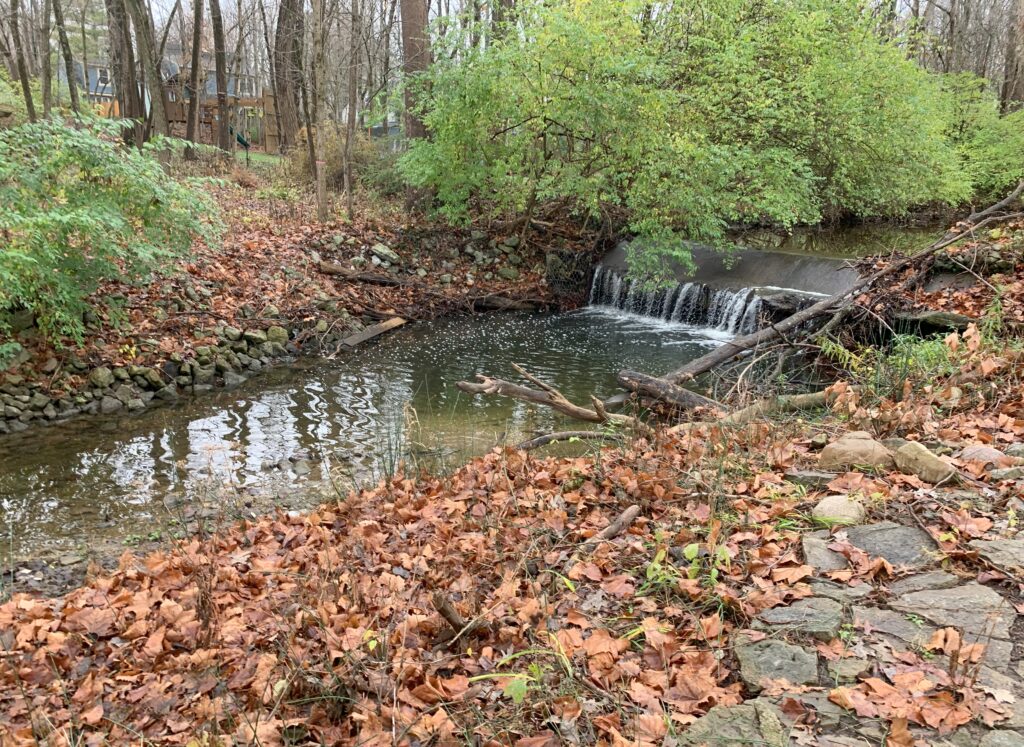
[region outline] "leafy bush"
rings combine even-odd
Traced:
[[[898,214],[924,202],[965,200],[970,188],[947,141],[950,103],[938,80],[908,61],[900,39],[884,40],[875,30],[876,20],[855,0],[773,0],[759,4],[736,0],[693,0],[652,8],[640,0],[587,2],[517,3],[523,30],[471,52],[463,37],[473,30],[452,28],[439,42],[435,66],[421,85],[422,111],[432,139],[415,143],[400,165],[413,185],[434,189],[445,216],[464,221],[472,211],[522,214],[543,201],[562,201],[591,216],[625,213],[630,229],[653,239],[643,269],[655,270],[666,253],[686,259],[678,235],[705,241],[718,241],[729,223],[768,221],[784,225],[817,221],[824,215],[848,211],[863,216]]]
[[[357,186],[370,190],[381,196],[392,196],[403,192],[405,183],[397,167],[398,155],[393,148],[393,141],[389,138],[371,139],[361,131],[357,131],[352,150],[353,171]],[[334,124],[324,132],[323,151],[319,158],[325,162],[325,179],[328,189],[341,192],[344,188],[344,159],[345,131]],[[309,182],[312,177],[309,162],[309,153],[304,129],[299,132],[299,142],[288,154],[285,170],[287,175],[295,182]]]
[[[204,218],[215,216],[215,207],[207,194],[169,177],[155,157],[153,148],[169,146],[169,141],[160,141],[144,152],[123,146],[120,139],[125,122],[92,119],[78,129],[54,119],[0,131],[0,226],[6,243],[0,257],[0,310],[27,308],[35,313],[40,328],[54,340],[67,336],[80,343],[84,331],[83,316],[91,304],[89,298],[105,280],[139,282],[169,268],[173,259],[186,253],[195,237],[213,240],[217,226]]]

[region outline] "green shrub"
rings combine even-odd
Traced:
[[[358,129],[352,151],[353,171],[357,186],[372,191],[381,196],[392,196],[404,191],[405,183],[397,167],[398,155],[393,148],[393,140],[389,138],[372,139]],[[345,134],[344,129],[332,123],[326,129],[323,140],[323,152],[319,157],[325,164],[325,179],[328,189],[339,192],[344,190],[344,156]],[[309,183],[312,178],[309,163],[309,153],[304,129],[299,132],[299,141],[286,158],[285,173],[295,183]]]
[[[91,307],[90,297],[105,280],[144,282],[154,273],[169,270],[174,259],[186,253],[196,237],[213,240],[216,233],[215,206],[206,193],[169,177],[153,154],[156,147],[169,148],[171,141],[160,141],[143,152],[123,145],[120,138],[125,122],[93,119],[77,129],[54,119],[0,131],[0,226],[6,243],[0,256],[0,310],[32,309],[43,332],[56,341],[65,336],[79,343],[84,333],[83,316]]]
[[[451,27],[437,45],[436,65],[418,87],[430,140],[415,143],[400,165],[413,185],[434,190],[444,215],[463,222],[471,213],[522,214],[538,203],[562,202],[589,216],[626,215],[629,229],[650,238],[641,269],[656,270],[666,253],[685,260],[678,236],[715,242],[730,223],[767,221],[787,226],[846,211],[860,216],[893,215],[932,201],[958,202],[967,198],[969,187],[947,138],[950,103],[938,80],[908,61],[901,39],[884,40],[875,30],[876,19],[856,0],[691,0],[657,7],[642,1],[522,2],[516,6],[522,29],[482,49],[471,49],[464,38],[474,30]]]

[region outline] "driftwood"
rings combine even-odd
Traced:
[[[524,441],[517,445],[516,449],[527,451],[552,443],[562,441],[568,441],[572,439],[607,441],[620,441],[624,438],[621,434],[607,433],[598,431],[561,431],[548,434]]]
[[[400,317],[393,317],[378,324],[372,325],[360,332],[352,335],[344,339],[341,344],[347,347],[354,347],[364,342],[405,324],[406,320]]]
[[[340,264],[324,261],[319,262],[319,268],[322,273],[334,276],[339,276],[345,279],[368,284],[386,286],[398,286],[404,284],[402,280],[391,276],[372,273],[361,272],[347,268]]]
[[[777,323],[749,335],[742,336],[724,344],[708,354],[689,363],[664,377],[667,381],[677,384],[689,381],[748,350],[797,330],[809,321],[831,312],[843,313],[843,309],[848,301],[870,288],[880,280],[927,259],[936,252],[973,235],[979,229],[990,222],[1023,217],[1024,213],[998,214],[1015,201],[1024,191],[1024,179],[1008,197],[984,210],[972,213],[960,226],[965,227],[952,229],[925,249],[909,257],[890,263],[884,268],[862,279],[846,290],[823,300]]]
[[[609,526],[579,546],[563,566],[562,575],[567,576],[575,564],[581,560],[584,554],[588,552],[600,542],[612,539],[630,527],[642,511],[639,506],[634,504],[625,509]]]
[[[829,403],[829,397],[826,391],[815,392],[766,398],[731,413],[720,420],[722,424],[742,425],[767,415],[816,409],[824,407]]]
[[[632,428],[641,433],[650,433],[650,427],[633,417],[621,414],[608,412],[601,401],[591,395],[592,410],[575,404],[566,398],[560,391],[531,375],[518,365],[513,364],[513,368],[522,376],[540,389],[534,389],[500,379],[489,377],[481,374],[477,375],[478,382],[459,381],[456,385],[460,390],[473,394],[497,395],[544,405],[572,418],[587,422],[600,423],[611,422]]]
[[[620,385],[638,394],[642,397],[646,397],[670,404],[682,410],[689,410],[701,407],[708,408],[721,407],[721,404],[714,400],[660,378],[629,370],[623,370],[618,373],[617,380]]]

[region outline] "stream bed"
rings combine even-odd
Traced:
[[[396,462],[447,470],[502,443],[513,443],[559,427],[561,419],[547,408],[497,397],[472,397],[456,389],[455,382],[482,373],[515,380],[514,362],[557,387],[577,402],[618,392],[614,376],[621,367],[664,373],[729,338],[729,333],[613,311],[590,308],[562,314],[508,313],[446,319],[409,325],[344,357],[271,370],[240,387],[129,416],[79,419],[0,440],[0,555],[6,559],[46,558],[72,566],[100,547],[167,539],[197,520],[232,519],[278,507],[301,509],[395,470]]]

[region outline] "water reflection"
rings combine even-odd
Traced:
[[[232,392],[222,392],[132,416],[74,421],[0,440],[0,502],[3,537],[11,539],[15,557],[85,545],[96,538],[144,535],[167,517],[166,500],[219,495],[239,495],[250,489],[285,491],[296,488],[295,475],[272,466],[297,454],[313,455],[311,480],[325,477],[330,465],[344,467],[356,480],[376,477],[400,456],[427,465],[449,466],[506,440],[512,442],[558,426],[557,417],[544,408],[496,398],[472,398],[455,388],[455,382],[481,372],[514,379],[513,363],[519,363],[578,401],[617,392],[614,375],[622,367],[659,373],[673,368],[723,340],[722,333],[607,311],[585,310],[563,315],[505,314],[473,319],[459,318],[408,326],[346,358],[268,373]]]

